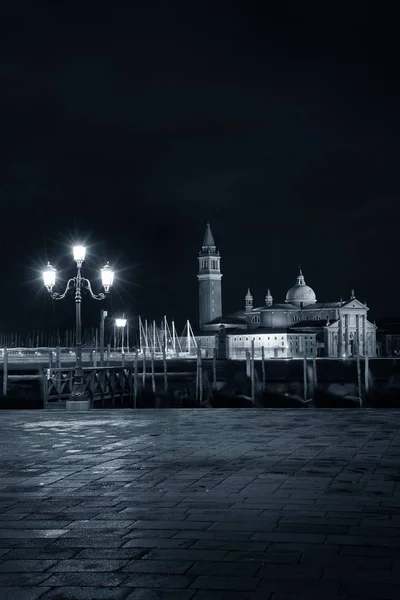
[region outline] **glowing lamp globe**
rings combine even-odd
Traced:
[[[85,246],[78,245],[73,247],[73,255],[74,259],[77,263],[81,263],[85,260],[86,248]]]
[[[56,269],[48,262],[47,266],[43,272],[43,278],[44,284],[46,288],[51,290],[54,287],[56,279]]]
[[[117,327],[125,327],[126,325],[127,319],[123,318],[116,318],[115,321]]]
[[[101,274],[102,284],[106,292],[108,292],[110,287],[113,285],[114,275],[114,273],[109,265],[109,263],[107,263],[101,270]]]

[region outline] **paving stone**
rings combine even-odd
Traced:
[[[260,532],[252,535],[250,539],[255,541],[276,542],[288,542],[293,543],[293,542],[314,544],[318,543],[322,544],[325,540],[327,536],[320,534],[302,534],[292,533]],[[333,538],[340,536],[330,536],[332,544],[336,542]]]
[[[301,552],[292,552],[288,551],[280,552],[271,552],[269,551],[261,552],[251,551],[236,551],[230,552],[224,557],[223,561],[255,561],[260,563],[273,564],[296,564],[299,560],[301,556]]]
[[[79,552],[79,548],[63,549],[58,550],[50,546],[43,548],[36,548],[33,553],[32,549],[26,548],[15,548],[10,550],[7,555],[2,558],[9,560],[29,560],[34,556],[36,560],[44,560],[48,559],[53,560],[59,560],[71,558]]]
[[[185,574],[193,564],[193,562],[189,560],[136,560],[132,560],[126,564],[122,569],[122,572],[135,573],[145,573],[149,574],[153,573],[157,573],[178,575]]]
[[[24,573],[20,572],[18,573],[0,573],[0,587],[14,587],[25,586],[32,587],[44,584],[44,582],[48,579],[49,575],[45,573],[39,574],[32,574],[28,572]]]
[[[212,550],[204,552],[203,550],[181,549],[153,549],[143,556],[143,560],[181,560],[202,561],[200,560],[217,561],[221,560],[226,556],[227,552],[223,551]]]
[[[322,569],[323,568],[299,564],[271,565],[263,565],[257,574],[259,577],[266,578],[270,577],[277,578],[283,578],[294,579],[299,578],[303,579],[306,578],[310,580],[320,578],[322,573]]]
[[[6,587],[2,586],[0,589],[0,598],[3,600],[36,600],[40,597],[43,598],[42,594],[49,588],[27,587]]]
[[[269,545],[263,542],[252,542],[240,540],[237,541],[229,540],[207,539],[209,540],[196,540],[190,547],[194,550],[198,549],[203,550],[215,549],[216,550],[224,550],[234,552],[262,552],[266,550]]]
[[[204,521],[200,522],[190,521],[152,521],[138,520],[131,525],[135,529],[162,529],[169,530],[167,529],[180,530],[205,530],[214,523],[211,521]]]
[[[185,589],[193,582],[194,578],[184,575],[172,575],[150,574],[132,574],[124,582],[124,586],[139,588],[166,588]]]
[[[279,578],[267,577],[261,579],[257,591],[274,592],[287,592],[301,594],[315,594],[319,596],[319,598],[325,598],[326,594],[338,592],[341,582],[342,581],[336,579],[298,578],[291,579],[287,578]]]
[[[352,582],[350,581],[342,581],[340,589],[340,593],[350,600],[359,600],[363,599],[368,600],[398,600],[399,596],[399,586],[390,584],[369,582],[368,584],[364,584],[359,581]]]
[[[99,535],[95,537],[91,536],[81,537],[72,537],[57,539],[51,546],[56,549],[73,548],[118,548],[123,546],[124,542],[123,538],[112,536],[113,537]]]
[[[202,562],[197,562],[192,565],[187,572],[187,575],[197,575],[237,577],[254,577],[261,566],[261,563],[251,561],[245,562],[218,562],[200,561]],[[140,561],[144,563],[148,561]]]
[[[400,575],[398,572],[385,569],[378,570],[368,569],[358,569],[342,567],[336,567],[326,566],[323,570],[323,577],[332,578],[337,578],[343,581],[358,581],[362,582],[393,583],[400,584]]]
[[[57,563],[56,560],[45,559],[39,560],[35,559],[29,560],[10,560],[6,559],[0,563],[0,573],[26,573],[41,572],[45,571]]]
[[[195,579],[191,585],[192,588],[196,588],[214,590],[255,590],[260,580],[256,577],[248,577],[216,576],[200,575]]]
[[[114,560],[122,560],[126,559],[129,560],[139,558],[148,551],[144,549],[116,548],[118,549],[108,548],[93,548],[87,549],[79,550],[74,555],[74,559],[91,559]],[[71,558],[67,556],[61,558]]]
[[[196,539],[209,540],[213,539],[226,540],[233,540],[237,541],[241,540],[245,541],[249,541],[254,534],[253,532],[241,531],[212,531],[208,530],[206,531],[178,531],[173,537],[173,539]]]
[[[153,539],[149,538],[149,539],[134,538],[129,540],[123,544],[123,549],[134,548],[144,548],[165,549],[169,548],[174,549],[182,548],[187,548],[191,547],[195,540],[179,539],[163,539],[157,538]],[[124,538],[125,540],[128,538]]]
[[[206,589],[208,590],[197,590],[192,600],[270,600],[272,594],[261,592],[260,593],[252,591],[242,591],[224,590],[216,591]]]
[[[45,581],[46,586],[53,587],[78,587],[82,586],[97,587],[115,587],[121,585],[126,580],[127,576],[126,574],[107,572],[69,572],[67,573],[54,573],[47,577]]]
[[[19,538],[23,539],[34,538],[56,538],[68,533],[68,529],[29,529],[25,530],[5,529],[0,529],[0,540],[6,538]]]
[[[126,596],[126,600],[190,600],[194,597],[195,591],[193,590],[186,590],[180,589],[176,590],[172,590],[152,589],[147,588],[145,589],[139,589],[135,590]]]
[[[50,590],[40,596],[40,600],[125,600],[129,595],[129,589],[125,588],[110,588],[88,587],[58,587]]]
[[[83,559],[74,558],[72,559],[60,560],[58,563],[50,568],[48,572],[59,572],[63,573],[74,572],[101,572],[118,571],[125,565],[126,565],[129,559],[97,559],[99,558]]]
[[[317,593],[310,593],[308,592],[303,594],[274,592],[269,600],[321,600],[321,596]],[[354,599],[350,599],[342,595],[332,594],[326,591],[323,598],[325,600],[356,600]]]

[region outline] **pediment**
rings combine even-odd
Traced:
[[[341,306],[341,310],[345,308],[348,309],[355,309],[353,310],[360,309],[367,310],[367,306],[357,299],[351,299]]]

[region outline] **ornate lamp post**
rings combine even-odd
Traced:
[[[69,290],[74,289],[75,293],[76,319],[76,360],[71,398],[66,404],[67,410],[88,410],[90,407],[90,401],[86,396],[83,376],[82,361],[81,318],[81,308],[82,290],[86,289],[94,300],[103,300],[113,284],[114,273],[108,263],[101,269],[101,275],[102,283],[105,293],[94,294],[89,280],[81,276],[82,263],[85,261],[86,247],[78,245],[73,247],[73,254],[77,267],[77,276],[68,280],[64,293],[52,292],[56,282],[56,270],[49,262],[43,273],[43,278],[44,284],[52,298],[56,300],[62,300],[67,294]]]
[[[116,318],[115,320],[115,324],[117,328],[121,329],[121,354],[123,358],[124,352],[124,333],[127,320],[123,314],[122,318]]]

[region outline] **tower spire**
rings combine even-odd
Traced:
[[[267,295],[265,297],[265,305],[267,306],[271,306],[273,303],[273,298],[271,294],[270,290],[268,287]]]
[[[211,229],[210,222],[208,221],[206,225],[206,229],[203,243],[203,247],[211,247],[215,248],[216,247],[213,235]]]
[[[220,267],[220,255],[217,250],[209,222],[207,222],[206,230],[201,251],[198,256],[199,268],[197,277],[199,282],[199,320],[200,330],[204,325],[209,323],[222,316],[222,298],[221,281],[222,275]]]
[[[245,297],[245,312],[251,312],[253,309],[253,297],[250,290],[250,287],[248,287],[248,289],[247,293]]]

